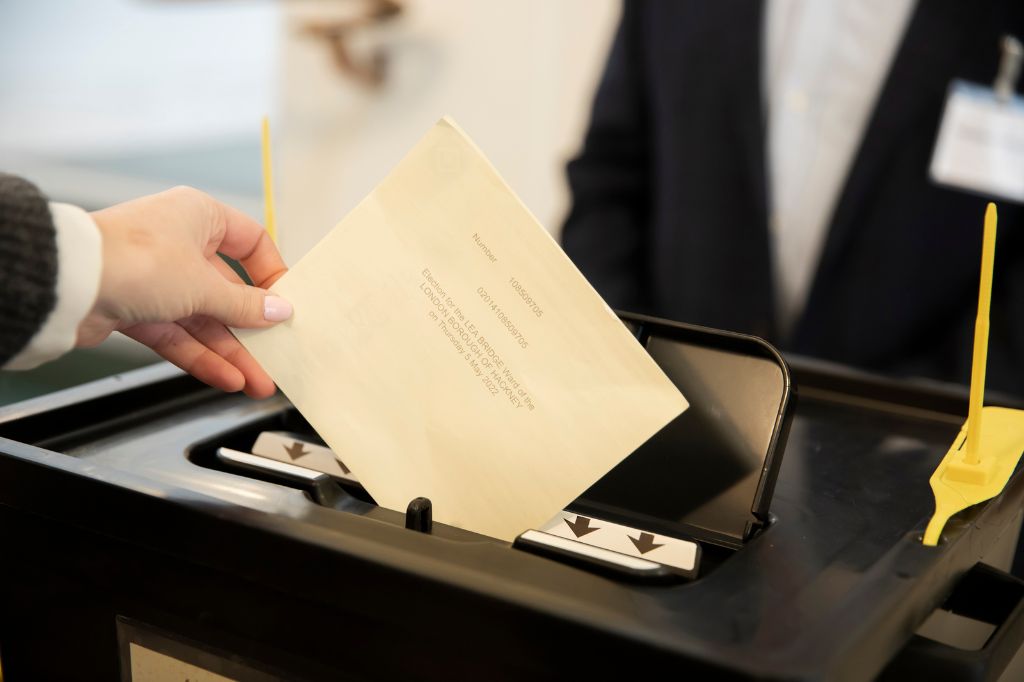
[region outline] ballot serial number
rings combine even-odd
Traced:
[[[543,316],[543,311],[526,289],[521,284],[515,277],[509,277],[509,283],[511,286],[536,316],[539,318]]]
[[[498,320],[505,328],[518,344],[524,350],[530,345],[517,326],[488,292],[483,286],[477,288],[477,294],[496,316]]]

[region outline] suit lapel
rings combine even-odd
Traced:
[[[885,167],[904,136],[913,131],[925,109],[938,97],[944,97],[960,51],[965,25],[972,13],[971,4],[950,0],[918,0],[886,80],[881,91],[835,208],[817,271],[800,327],[806,325],[818,306],[827,305],[830,290],[834,283],[830,273],[834,272],[848,250],[849,241],[857,235],[861,212],[885,178]]]
[[[766,114],[763,94],[762,71],[765,2],[759,0],[751,3],[699,3],[700,11],[706,14],[716,7],[725,14],[725,23],[730,29],[715,34],[713,39],[720,42],[721,61],[717,66],[720,75],[731,91],[729,111],[722,113],[732,117],[742,157],[740,161],[746,186],[727,189],[749,201],[756,216],[756,224],[747,226],[741,231],[748,236],[734,244],[734,248],[745,251],[745,255],[737,261],[751,264],[753,280],[761,284],[756,291],[747,291],[744,295],[751,310],[747,315],[753,323],[751,332],[772,340],[776,330],[774,291],[771,258],[771,238],[768,227],[768,192],[766,154]]]

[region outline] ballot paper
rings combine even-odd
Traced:
[[[402,512],[416,496],[432,500],[434,520],[507,541],[547,521],[687,407],[685,399],[468,138],[449,117],[439,121],[378,186],[272,288],[295,306],[293,318],[268,330],[232,330],[324,440],[381,506]]]

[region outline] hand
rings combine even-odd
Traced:
[[[96,304],[78,328],[78,346],[95,346],[116,330],[152,348],[158,354],[208,384],[226,391],[243,390],[252,397],[268,397],[276,390],[270,378],[225,326],[263,328],[291,317],[291,304],[265,290],[288,270],[272,240],[259,223],[203,193],[187,187],[180,187],[124,203],[91,214],[103,237],[103,268]],[[217,252],[238,260],[256,286],[246,286]]]

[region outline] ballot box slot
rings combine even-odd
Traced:
[[[516,547],[523,550],[556,559],[568,564],[612,577],[647,583],[675,583],[679,575],[670,568],[657,562],[627,555],[604,548],[581,543],[568,539],[534,530],[530,530],[520,535],[515,542]]]
[[[623,313],[619,316],[638,324],[639,340],[690,401],[690,407],[579,497],[570,509],[738,550],[768,523],[772,495],[788,433],[793,389],[788,366],[777,351],[767,343],[755,337]]]
[[[280,467],[281,462],[253,454],[253,448],[261,434],[272,433],[293,434],[304,443],[325,447],[322,440],[296,410],[289,408],[269,418],[258,420],[194,444],[185,453],[188,460],[197,466],[304,490],[316,504],[339,509],[365,511],[367,506],[374,507],[376,502],[357,481],[321,474],[314,484],[314,478],[293,475],[304,467]],[[225,456],[223,451],[245,456]]]
[[[358,500],[347,492],[328,475],[294,465],[223,447],[217,450],[217,457],[229,470],[251,472],[255,477],[265,481],[287,485],[306,492],[313,501],[320,505],[342,510],[364,512],[368,503]]]
[[[621,508],[602,504],[590,504],[577,500],[567,506],[566,511],[591,518],[638,528],[650,533],[696,540],[706,545],[715,545],[730,553],[740,548],[742,544],[736,543],[732,536],[718,532],[713,528],[688,526],[684,528],[677,522],[634,512],[624,512]],[[751,527],[745,530],[751,537],[769,524],[758,520],[751,522]]]
[[[704,577],[775,521],[769,509],[790,423],[792,384],[787,364],[773,347],[758,338],[619,312],[620,317],[690,402],[690,407],[541,528],[519,536],[514,546],[606,574],[617,573],[624,579],[657,582]],[[661,565],[660,570],[632,562],[632,558]],[[617,558],[593,548],[617,553]]]
[[[791,386],[788,368],[777,352],[764,341],[748,336],[621,313],[622,320],[692,404],[686,411],[564,509],[549,525],[521,535],[514,547],[622,579],[661,582],[696,579],[713,571],[771,523],[770,502],[788,428]],[[188,460],[199,466],[299,489],[318,505],[365,515],[375,502],[346,467],[316,474],[293,467],[310,464],[313,451],[331,451],[295,409],[286,409],[273,416],[248,423],[194,445],[187,451]],[[404,523],[422,531],[426,526],[407,512]]]

